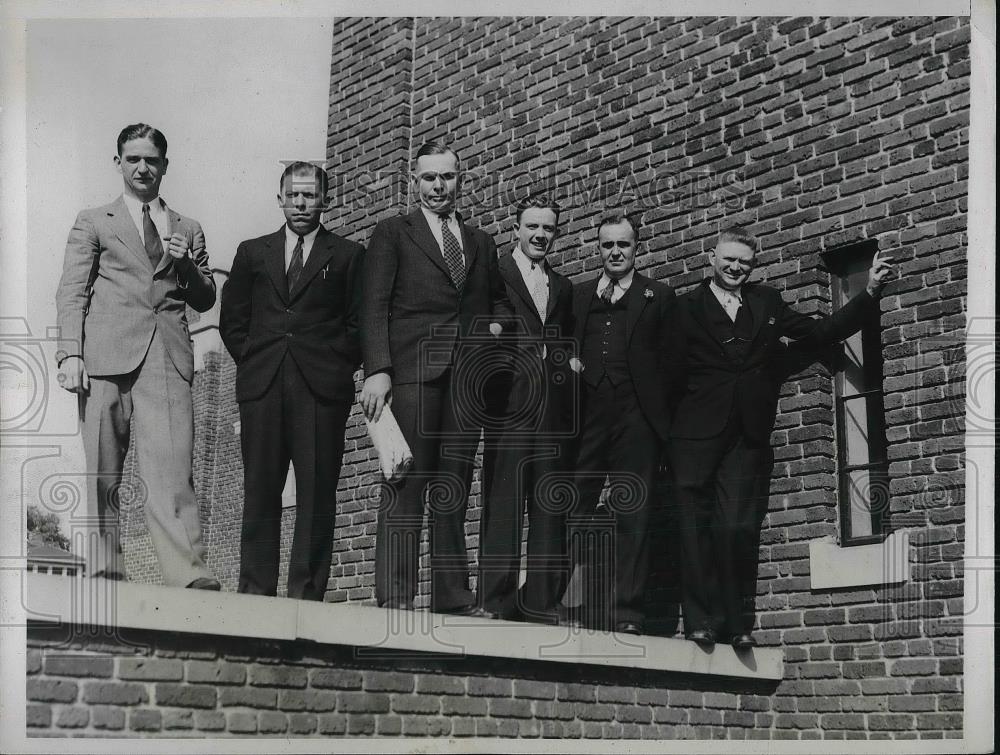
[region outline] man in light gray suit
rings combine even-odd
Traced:
[[[80,212],[68,237],[61,280],[56,295],[60,343],[56,356],[60,386],[79,395],[83,438],[88,468],[87,511],[94,530],[87,533],[86,558],[89,575],[122,581],[125,575],[118,532],[119,490],[133,420],[141,495],[144,499],[147,524],[166,585],[216,590],[221,586],[206,566],[197,505],[192,482],[193,419],[190,387],[195,367],[184,307],[206,312],[214,303],[216,292],[200,224],[169,209],[158,193],[168,163],[166,138],[156,129],[141,123],[128,126],[119,134],[114,162],[123,179],[123,195],[109,205]]]

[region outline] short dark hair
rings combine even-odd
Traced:
[[[167,141],[162,132],[155,128],[144,123],[138,123],[129,125],[122,129],[117,138],[117,153],[120,157],[125,143],[134,139],[147,138],[154,144],[160,152],[162,157],[166,157],[167,151]]]
[[[598,237],[602,228],[607,225],[615,225],[625,223],[629,225],[633,231],[635,244],[638,244],[641,226],[637,216],[628,214],[620,211],[608,211],[601,215],[599,221],[597,228]]]
[[[455,156],[456,164],[460,162],[460,158],[456,150],[452,148],[443,142],[434,140],[430,140],[422,144],[415,154],[414,161],[414,166],[420,157],[429,155],[450,154]]]
[[[717,240],[716,245],[726,242],[737,242],[745,245],[755,252],[759,250],[758,241],[751,233],[741,226],[728,226],[720,230]]]
[[[328,178],[325,170],[321,167],[313,163],[305,161],[295,161],[286,165],[281,177],[279,184],[279,193],[283,192],[286,179],[294,174],[301,173],[313,173],[320,185],[320,192],[324,198],[328,190]]]
[[[561,210],[559,203],[553,198],[544,194],[535,194],[527,197],[517,202],[515,206],[516,222],[519,224],[524,211],[530,208],[535,208],[548,209],[554,212],[557,224],[558,222]]]

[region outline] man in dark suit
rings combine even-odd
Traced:
[[[717,638],[729,638],[735,648],[750,648],[756,644],[752,636],[760,526],[766,513],[772,456],[770,442],[786,358],[781,338],[793,339],[798,347],[813,347],[842,340],[860,328],[877,309],[877,296],[893,269],[876,254],[866,288],[832,316],[815,318],[800,314],[786,304],[776,289],[747,281],[756,261],[757,241],[742,228],[723,229],[709,257],[712,277],[678,299],[678,349],[685,377],[679,384],[669,449],[678,502],[682,558],[684,623],[687,638],[709,646]]]
[[[573,364],[582,377],[582,424],[575,478],[578,500],[569,518],[570,533],[588,539],[594,523],[593,517],[606,477],[610,480],[608,503],[611,532],[610,580],[598,579],[587,595],[600,595],[607,608],[587,605],[591,614],[585,622],[598,627],[609,626],[619,632],[641,634],[643,630],[645,588],[648,570],[650,498],[670,423],[667,405],[671,358],[670,332],[674,325],[674,292],[668,285],[652,280],[634,270],[639,231],[635,220],[613,213],[601,219],[597,238],[604,269],[599,277],[574,286],[573,314],[578,358]]]
[[[83,441],[88,467],[87,498],[88,520],[94,531],[88,535],[86,558],[89,575],[118,581],[126,578],[119,536],[119,489],[130,438],[134,438],[139,475],[146,495],[146,521],[166,585],[219,591],[220,584],[207,567],[192,476],[193,419],[191,387],[195,366],[185,307],[204,312],[214,305],[216,289],[200,224],[168,207],[158,193],[168,166],[166,138],[159,130],[141,123],[127,126],[118,135],[115,164],[123,179],[123,195],[109,205],[80,212],[69,235],[56,301],[60,338],[57,360],[59,383],[64,389],[79,394]]]
[[[503,619],[553,620],[566,580],[565,515],[560,506],[559,475],[568,465],[563,452],[573,428],[573,393],[568,361],[572,354],[572,286],[568,279],[554,271],[545,260],[558,236],[559,205],[545,197],[535,196],[518,205],[514,229],[518,240],[512,252],[500,257],[498,265],[515,313],[515,323],[503,340],[505,364],[491,388],[499,400],[499,410],[486,428],[486,450],[484,454],[484,491],[479,560],[479,598],[486,611]],[[518,590],[524,509],[529,520],[525,586]]]
[[[224,343],[237,364],[236,395],[240,408],[245,500],[241,539],[240,592],[275,596],[278,582],[281,520],[281,494],[291,460],[296,480],[296,517],[288,573],[288,597],[322,601],[331,566],[337,487],[342,458],[345,427],[354,395],[353,374],[360,362],[358,323],[363,247],[326,230],[319,222],[326,204],[327,178],[323,169],[306,162],[288,164],[281,177],[278,201],[287,221],[277,232],[241,243],[222,293],[220,329]]]
[[[367,418],[376,422],[388,402],[413,455],[413,466],[404,479],[384,486],[378,516],[376,548],[376,597],[380,606],[411,608],[417,589],[417,566],[426,488],[430,499],[431,610],[466,615],[483,615],[470,589],[465,537],[465,517],[475,452],[480,438],[484,414],[476,397],[481,391],[483,355],[513,315],[498,268],[494,242],[489,235],[464,223],[455,210],[460,184],[459,159],[454,150],[435,141],[422,146],[416,154],[412,183],[421,205],[413,212],[377,224],[365,256],[362,316],[362,347],[366,379],[359,399]]]

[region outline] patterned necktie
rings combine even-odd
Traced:
[[[303,269],[303,237],[299,234],[286,275],[287,283],[289,292],[292,291]]]
[[[154,270],[156,269],[163,255],[163,248],[158,231],[150,216],[150,209],[148,204],[142,204],[142,216],[144,240],[144,245],[147,255]]]
[[[441,222],[443,254],[453,282],[457,289],[461,291],[464,285],[466,278],[461,248],[456,238],[448,226],[448,217],[442,216]]]
[[[611,281],[603,290],[600,296],[601,300],[605,302],[609,307],[612,303],[612,296],[615,285],[616,285],[614,281]]]
[[[544,270],[540,264],[532,263],[531,268],[531,276],[532,276],[530,293],[534,304],[543,323],[545,322],[548,299],[548,280]]]

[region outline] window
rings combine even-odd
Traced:
[[[880,317],[877,309],[859,331],[844,341],[836,366],[834,377],[839,493],[839,534],[841,547],[881,542],[888,533],[889,491],[888,464],[886,449],[883,391],[883,365]],[[825,253],[824,258],[831,272],[833,304],[835,308],[841,307],[865,288],[872,259],[879,248],[876,240]]]

